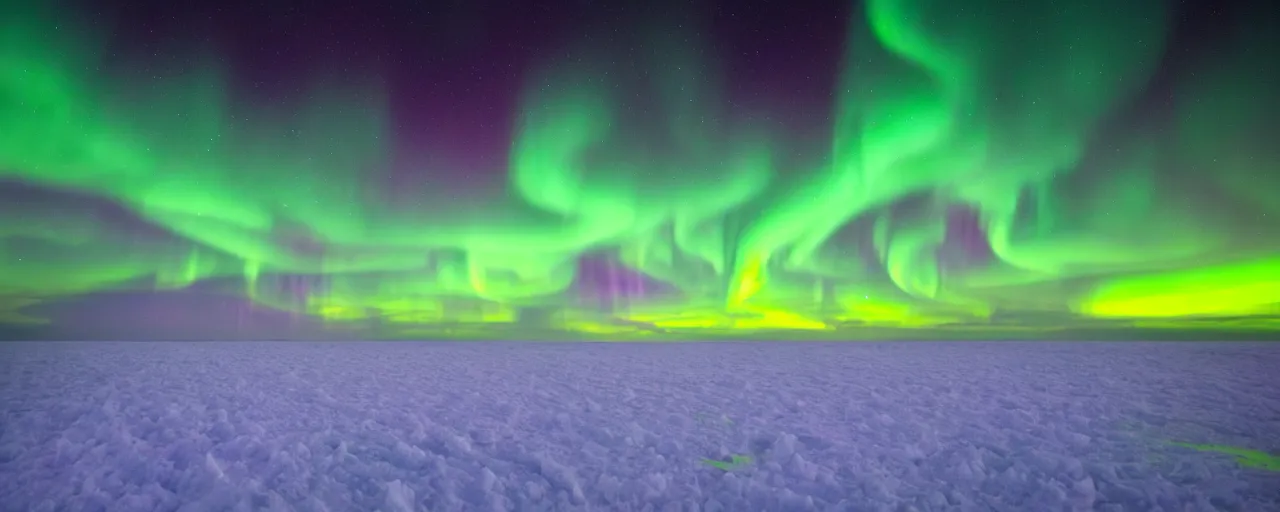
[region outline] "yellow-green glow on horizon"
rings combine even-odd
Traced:
[[[1119,279],[1100,285],[1083,304],[1082,312],[1095,316],[1129,317],[1244,316],[1261,314],[1280,315],[1280,257]]]

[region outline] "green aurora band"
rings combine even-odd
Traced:
[[[89,211],[0,203],[0,322],[43,322],[31,307],[80,294],[134,288],[181,289],[200,282],[238,283],[225,289],[262,305],[322,318],[337,325],[378,320],[389,335],[437,335],[438,325],[469,326],[479,332],[543,312],[543,327],[601,338],[804,330],[837,336],[855,326],[988,328],[997,312],[1051,312],[1081,319],[1118,319],[1131,326],[1225,325],[1280,329],[1280,122],[1278,63],[1265,48],[1280,48],[1277,32],[1264,16],[1243,18],[1229,47],[1173,81],[1169,107],[1158,121],[1122,130],[1108,128],[1151,81],[1168,39],[1166,3],[1159,0],[1044,2],[916,0],[870,0],[853,15],[826,151],[793,159],[784,133],[727,109],[700,53],[671,31],[650,31],[651,61],[620,70],[604,49],[582,47],[528,79],[509,154],[506,184],[483,190],[423,189],[413,201],[388,201],[378,174],[391,162],[385,93],[377,83],[321,82],[294,104],[263,108],[234,100],[217,66],[175,65],[168,76],[149,80],[97,72],[96,39],[43,12],[0,18],[0,178],[108,198],[172,235],[166,240],[132,240]],[[630,297],[625,307],[587,308],[572,291],[580,257],[600,254],[677,292]],[[956,269],[939,264],[951,210],[976,210],[994,257],[978,266]],[[299,300],[269,284],[291,274],[324,281]],[[320,250],[306,250],[283,240],[284,228],[306,232]],[[647,109],[627,108],[640,97]]]

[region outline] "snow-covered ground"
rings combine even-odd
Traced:
[[[1280,344],[1110,343],[722,343],[712,344],[285,343],[0,343],[0,509],[17,511],[250,510],[346,511],[475,510],[719,511],[868,510],[1149,511],[1280,510],[1280,473],[1242,467],[1231,458],[1171,445],[1167,442],[1213,443],[1280,453]],[[750,456],[751,462],[726,471],[703,460]]]

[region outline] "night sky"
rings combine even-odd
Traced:
[[[1274,338],[1280,323],[1280,64],[1280,9],[1265,1],[1075,0],[1071,1],[953,0],[782,1],[727,0],[287,2],[19,1],[0,6],[0,339],[663,339],[1096,338]]]

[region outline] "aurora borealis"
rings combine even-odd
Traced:
[[[227,54],[272,53],[269,45],[231,51],[232,31],[169,24],[163,41],[148,40],[125,9],[37,2],[0,9],[0,318],[7,337],[252,337],[693,339],[715,337],[862,339],[893,331],[921,337],[1043,336],[1085,328],[1149,333],[1240,331],[1265,338],[1280,327],[1280,63],[1276,14],[1255,6],[1208,7],[1161,1],[866,0],[795,18],[837,19],[841,34],[795,36],[839,43],[821,53],[786,54],[787,44],[759,40],[751,49],[735,47],[710,7],[629,7],[623,21],[561,21],[562,31],[494,62],[469,63],[460,57],[408,64],[393,43],[315,52],[310,60],[242,62]],[[441,56],[470,45],[515,45],[493,29],[478,35],[457,18],[517,16],[478,6],[448,19],[463,27],[434,37]],[[335,45],[372,39],[362,19],[413,18],[389,8],[338,28],[311,27]],[[741,64],[774,45],[773,66]],[[1214,30],[1187,28],[1209,12]],[[507,76],[479,75],[503,65]]]

